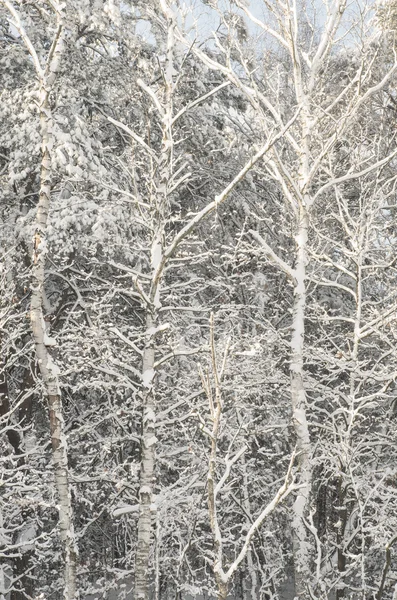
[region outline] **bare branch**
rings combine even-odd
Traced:
[[[179,232],[171,243],[165,250],[163,260],[165,261],[170,258],[183,240],[193,229],[198,224],[208,215],[215,211],[219,205],[223,203],[238,184],[242,181],[245,176],[253,167],[287,131],[295,121],[300,112],[300,108],[298,108],[291,120],[285,125],[283,129],[265,144],[245,165],[236,176],[212,202],[205,207],[190,220]],[[163,269],[164,265],[158,267]]]
[[[16,28],[32,58],[35,69],[40,82],[43,82],[45,75],[43,67],[41,65],[39,58],[33,45],[22,23],[19,15],[12,4],[9,0],[0,0],[8,10],[12,16],[14,20],[9,22]]]
[[[354,179],[358,179],[389,163],[397,154],[397,150],[395,150],[383,159],[358,172],[349,173],[343,176],[336,178],[332,179],[322,186],[316,193],[313,198],[313,202],[327,189],[332,186],[336,185],[340,183]]]
[[[148,86],[140,79],[137,79],[137,83],[139,87],[147,93],[152,100],[154,104],[162,118],[164,118],[165,114],[164,110],[159,101],[154,91]]]
[[[154,151],[147,145],[145,141],[126,125],[119,121],[114,119],[107,115],[105,115],[108,121],[115,125],[117,127],[121,129],[131,136],[136,142],[142,146],[145,150],[155,161],[158,165],[158,159]]]
[[[263,522],[290,493],[298,488],[294,481],[292,474],[292,470],[295,459],[295,451],[291,457],[284,483],[279,489],[271,502],[263,510],[251,526],[248,532],[243,546],[238,556],[225,574],[227,580],[231,580],[230,579],[246,556],[251,540]]]
[[[200,97],[193,101],[191,103],[184,107],[172,118],[171,125],[174,125],[178,119],[184,115],[187,112],[196,106],[215,94],[222,89],[230,85],[230,81],[226,81],[221,84],[209,92]]]
[[[259,233],[253,230],[249,230],[249,234],[259,243],[264,250],[266,255],[270,260],[274,264],[277,266],[288,275],[288,277],[295,281],[296,277],[294,269],[293,269],[275,253],[267,243],[260,235]]]

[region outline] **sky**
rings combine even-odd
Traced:
[[[185,26],[192,27],[191,36],[194,37],[197,31],[199,39],[204,40],[212,36],[212,32],[217,29],[219,22],[219,17],[216,11],[211,8],[208,4],[209,0],[181,0],[181,4],[186,6],[186,11],[188,15],[186,18]],[[347,0],[347,10],[342,20],[342,24],[336,37],[347,33],[345,40],[345,45],[350,47],[354,44],[353,39],[355,36],[354,29],[349,33],[351,23],[356,20],[365,5],[374,7],[376,0]],[[307,0],[308,10],[311,21],[313,13],[316,12],[316,25],[320,27],[324,25],[326,16],[326,6],[328,2],[332,6],[337,0]],[[265,13],[265,5],[263,0],[242,0],[248,5],[251,13],[256,17],[262,20],[266,20]],[[147,39],[150,43],[150,26],[145,22],[141,21],[137,28],[137,32]],[[245,18],[250,34],[254,36],[258,34],[263,34],[263,31],[249,20]],[[228,11],[231,4],[229,0],[218,0],[218,4],[221,10]],[[233,10],[237,9],[234,4]]]

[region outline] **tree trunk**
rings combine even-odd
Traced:
[[[76,595],[76,572],[77,554],[73,524],[73,515],[68,474],[67,449],[62,412],[61,396],[58,381],[59,370],[49,353],[48,347],[55,345],[55,341],[48,337],[44,318],[43,301],[45,274],[46,236],[48,216],[50,205],[51,183],[51,161],[50,150],[53,142],[52,137],[52,118],[49,102],[49,92],[51,86],[45,79],[41,86],[40,101],[40,118],[42,137],[42,154],[39,201],[36,219],[36,230],[34,238],[34,245],[31,290],[32,289],[30,315],[37,359],[46,394],[48,399],[51,441],[55,480],[59,501],[59,533],[63,548],[64,558],[64,600],[73,600]]]
[[[149,580],[148,576],[151,535],[151,509],[153,490],[155,459],[155,401],[154,378],[155,374],[154,367],[155,359],[154,336],[148,333],[149,338],[144,348],[142,368],[142,379],[144,388],[143,403],[142,435],[141,456],[139,501],[140,509],[138,523],[138,532],[135,571],[135,600],[149,600]],[[146,321],[147,332],[153,331],[155,321],[148,306]]]
[[[341,584],[345,583],[344,576],[347,566],[347,557],[345,553],[345,538],[350,536],[346,530],[351,510],[348,506],[346,500],[346,492],[344,489],[344,478],[347,472],[353,450],[351,436],[355,423],[355,414],[356,386],[359,369],[359,365],[358,361],[360,345],[360,330],[361,326],[363,293],[362,284],[362,271],[363,255],[365,251],[366,243],[366,228],[362,223],[356,249],[356,303],[354,320],[353,345],[351,356],[350,389],[349,398],[350,404],[346,421],[347,424],[342,447],[345,451],[341,453],[341,459],[342,463],[340,467],[341,473],[337,485],[338,516],[337,537],[337,566]],[[345,597],[345,589],[342,587],[336,590],[336,600],[339,600]]]
[[[151,283],[146,306],[146,330],[147,340],[144,347],[142,367],[143,399],[143,410],[139,502],[140,509],[138,523],[137,547],[135,561],[135,600],[149,600],[149,569],[150,547],[152,535],[151,510],[155,472],[155,450],[156,444],[155,425],[155,347],[156,329],[158,325],[158,309],[160,308],[162,279],[166,262],[164,254],[165,226],[169,215],[168,188],[172,173],[173,141],[172,135],[173,85],[174,24],[172,15],[168,14],[166,5],[160,0],[159,8],[167,17],[167,44],[166,63],[164,71],[164,99],[161,113],[162,127],[162,142],[155,185],[156,193],[152,203],[153,213],[153,223],[151,245]]]
[[[291,385],[292,416],[295,433],[297,454],[300,471],[300,488],[293,507],[293,518],[292,523],[295,581],[295,595],[301,600],[308,597],[308,585],[310,570],[310,561],[309,542],[307,538],[307,529],[304,522],[311,491],[311,448],[309,432],[306,416],[306,394],[304,384],[304,346],[306,295],[307,238],[308,234],[308,216],[306,207],[301,206],[300,210],[298,231],[296,236],[297,254],[295,273],[296,280],[294,294],[290,371]]]
[[[228,585],[223,582],[217,582],[218,589],[217,592],[217,600],[226,600],[228,593]]]
[[[343,488],[344,481],[343,476],[340,476],[337,481],[337,494],[338,509],[337,513],[339,517],[337,529],[337,560],[338,572],[343,584],[343,578],[346,568],[346,557],[343,547],[348,514],[346,503],[346,494]],[[345,597],[345,590],[343,586],[342,588],[336,588],[336,600],[340,600]]]

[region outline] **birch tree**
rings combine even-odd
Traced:
[[[299,459],[302,485],[294,504],[294,516],[292,520],[296,595],[302,598],[309,597],[312,550],[312,541],[307,521],[310,510],[312,482],[312,451],[308,423],[304,368],[304,352],[309,225],[311,212],[317,200],[332,186],[340,182],[357,179],[369,172],[380,168],[394,157],[395,151],[358,172],[348,171],[335,178],[329,177],[327,163],[330,152],[357,117],[361,107],[389,81],[396,69],[396,62],[378,78],[374,79],[374,62],[377,56],[376,43],[372,46],[367,42],[354,71],[338,91],[330,89],[327,79],[335,54],[341,46],[337,34],[344,26],[345,3],[338,2],[325,6],[323,26],[317,30],[307,12],[299,11],[297,4],[274,3],[263,8],[268,18],[262,20],[255,16],[245,4],[237,2],[235,10],[230,13],[219,13],[222,35],[213,34],[221,59],[217,60],[197,49],[196,54],[210,67],[223,73],[225,77],[246,94],[258,116],[258,122],[265,136],[269,136],[274,127],[282,127],[287,114],[297,108],[300,114],[296,124],[283,135],[282,144],[272,147],[265,163],[268,177],[279,184],[294,223],[295,248],[293,265],[282,259],[256,230],[251,233],[270,260],[293,282],[294,290],[290,346],[291,406]],[[274,72],[278,76],[262,78],[260,65],[254,70],[255,58],[239,35],[238,28],[244,16],[274,45],[278,46],[279,56],[285,57],[285,64],[280,61]],[[287,108],[281,96],[284,92],[291,104]],[[367,28],[368,16],[359,22],[363,28]],[[289,82],[286,89],[281,83],[282,76]],[[244,72],[244,77],[233,65],[237,63]],[[369,39],[362,28],[360,38]],[[307,35],[307,27],[313,32]]]
[[[138,522],[138,534],[135,575],[135,593],[138,598],[147,598],[149,593],[149,582],[148,577],[151,528],[151,511],[154,477],[154,454],[156,441],[154,425],[156,360],[155,345],[156,336],[167,328],[167,324],[159,322],[159,313],[162,297],[161,288],[166,268],[182,243],[202,220],[216,210],[224,201],[255,163],[266,153],[277,137],[269,139],[248,161],[221,193],[181,227],[178,232],[167,236],[167,229],[172,222],[172,212],[170,212],[171,195],[190,176],[182,170],[187,166],[182,166],[174,172],[174,138],[173,129],[185,112],[218,91],[218,87],[181,109],[177,114],[173,114],[173,101],[176,85],[174,72],[175,32],[176,23],[174,13],[162,2],[161,9],[167,24],[167,37],[165,65],[162,69],[163,90],[155,90],[139,79],[137,83],[152,105],[161,125],[161,146],[157,154],[153,152],[148,143],[127,126],[111,117],[107,117],[111,123],[127,133],[144,152],[152,167],[150,202],[148,206],[150,239],[150,269],[144,277],[137,275],[135,281],[136,292],[141,298],[145,312],[145,343],[142,353],[142,400],[143,406],[140,484],[140,510]],[[289,127],[291,123],[286,123],[285,130]]]
[[[380,528],[369,543],[370,532],[366,525],[369,507],[378,495],[389,495],[385,481],[386,463],[380,466],[373,435],[380,445],[390,443],[389,430],[390,406],[393,396],[394,359],[390,353],[388,322],[394,312],[394,300],[385,293],[384,281],[390,277],[394,278],[393,242],[388,233],[387,221],[390,215],[387,209],[389,194],[394,195],[395,176],[391,165],[378,172],[372,172],[358,181],[334,188],[335,201],[334,224],[332,237],[320,224],[314,228],[319,230],[318,247],[312,250],[313,259],[319,262],[312,279],[323,305],[319,316],[324,344],[318,357],[319,363],[316,377],[328,399],[323,407],[337,439],[337,463],[328,462],[327,499],[321,529],[324,536],[324,527],[335,536],[336,551],[331,547],[322,551],[337,554],[337,568],[334,574],[323,572],[328,581],[327,588],[336,588],[337,597],[343,597],[353,581],[364,590],[372,585],[376,588],[383,559],[381,551],[377,554],[375,538],[382,538],[386,546],[393,533]],[[375,136],[374,116],[370,123],[356,124],[362,143],[351,149],[348,160],[356,169],[362,153],[366,154],[368,139],[367,126]],[[369,556],[372,555],[372,567],[367,570]],[[324,441],[329,438],[324,430],[320,436]],[[380,111],[377,117],[383,120],[387,116]],[[383,426],[378,422],[378,414],[382,414]],[[375,462],[377,466],[375,470],[368,465]],[[375,317],[373,313],[375,302],[377,307]],[[309,351],[312,357],[315,353],[314,348]],[[332,530],[332,517],[335,523]]]
[[[213,427],[209,429],[201,417],[201,430],[209,438],[211,446],[209,458],[207,491],[209,516],[214,545],[214,554],[213,569],[217,587],[217,596],[219,600],[225,600],[228,594],[230,581],[249,551],[251,540],[264,521],[295,488],[295,484],[291,475],[295,455],[292,456],[283,485],[279,489],[273,499],[261,512],[251,525],[244,540],[241,545],[241,549],[237,556],[230,566],[226,569],[221,528],[218,513],[218,497],[231,474],[233,467],[248,448],[243,446],[230,457],[231,450],[230,445],[225,458],[225,471],[217,481],[217,462],[221,432],[221,426],[223,406],[224,401],[222,395],[222,381],[225,371],[230,339],[226,344],[222,361],[219,366],[215,346],[213,314],[211,315],[210,329],[211,375],[209,370],[205,373],[201,370],[201,378],[203,387],[209,403],[209,417]]]
[[[77,550],[74,537],[73,522],[73,515],[68,477],[67,452],[66,441],[63,431],[64,427],[57,367],[50,354],[49,348],[57,342],[47,334],[44,316],[44,302],[45,260],[47,249],[46,231],[50,207],[52,183],[51,172],[51,150],[53,145],[52,130],[52,118],[49,99],[59,67],[64,47],[64,38],[65,34],[62,8],[54,2],[51,7],[56,17],[56,30],[44,65],[22,23],[20,15],[8,0],[4,0],[3,4],[10,13],[10,21],[17,30],[31,57],[40,86],[38,104],[41,130],[42,148],[39,201],[37,206],[36,229],[34,237],[32,265],[31,302],[30,316],[38,363],[48,401],[51,437],[55,477],[59,500],[59,533],[63,546],[65,563],[64,582],[64,597],[72,600],[76,595],[76,572]]]
[[[357,16],[336,2],[316,18],[310,8],[267,3],[264,20],[240,2],[224,13],[211,1],[203,9],[220,23],[215,36],[204,42],[202,29],[194,43],[181,28],[194,20],[179,3],[70,3],[59,12],[65,44],[56,78],[48,65],[56,11],[40,2],[20,4],[14,26],[5,25],[5,0],[0,20],[1,65],[4,75],[0,152],[3,278],[5,292],[0,301],[0,336],[5,359],[0,371],[3,484],[1,488],[2,592],[18,597],[60,594],[60,546],[54,534],[59,504],[47,465],[50,454],[40,390],[62,391],[63,436],[54,442],[68,491],[64,511],[73,507],[79,550],[79,595],[129,596],[134,582],[139,598],[229,595],[253,599],[289,596],[290,561],[294,553],[297,596],[356,595],[391,597],[394,583],[391,561],[395,509],[394,438],[394,229],[393,45],[386,46],[370,26],[368,6]],[[45,101],[37,116],[35,63],[17,30],[18,23],[30,41],[47,83],[41,98]],[[296,443],[299,449],[291,473],[298,483],[273,511]],[[33,290],[31,297],[25,273],[31,268],[30,242],[37,225]],[[39,350],[33,346],[26,313],[33,299],[33,315]],[[228,336],[232,339],[222,379],[218,358]],[[46,146],[41,158],[39,116],[45,119]],[[197,372],[197,361],[210,366],[202,388]],[[217,325],[208,346],[208,314],[214,312]],[[38,350],[50,370],[43,374],[34,365]]]

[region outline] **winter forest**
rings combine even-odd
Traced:
[[[0,600],[397,600],[397,3],[365,0],[0,0]]]

